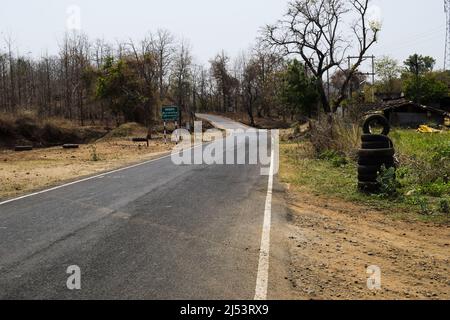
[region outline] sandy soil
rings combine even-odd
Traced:
[[[291,222],[289,239],[291,260],[290,271],[290,281],[300,299],[450,299],[450,275],[449,270],[450,248],[450,226],[393,220],[382,213],[344,201],[312,195],[302,190],[288,186],[287,200],[291,210]],[[381,270],[381,290],[368,290],[366,268],[373,265],[378,266]]]
[[[112,138],[97,142],[93,144],[81,145],[79,149],[66,150],[59,147],[54,148],[38,149],[28,152],[0,151],[0,198],[7,198],[53,185],[76,178],[89,175],[124,166],[133,163],[156,158],[171,150],[172,145],[165,145],[161,138],[152,142],[148,148],[145,143],[132,143],[129,138]]]

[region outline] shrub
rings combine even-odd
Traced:
[[[38,126],[32,118],[25,116],[16,119],[15,124],[16,128],[16,132],[27,139],[34,141],[38,135],[39,137],[39,128]]]
[[[396,179],[396,172],[394,168],[389,168],[387,169],[383,166],[381,169],[377,178],[377,182],[379,183],[380,187],[380,195],[386,197],[393,197],[397,195],[397,190],[400,186],[400,185]]]
[[[96,161],[100,161],[100,158],[97,152],[96,146],[94,145],[92,145],[91,148],[91,161],[98,162]]]
[[[0,136],[3,137],[13,137],[15,134],[14,126],[11,120],[5,117],[1,116],[0,117]]]
[[[311,142],[317,155],[321,155],[323,152],[334,151],[347,157],[352,159],[356,159],[357,151],[360,147],[361,143],[361,129],[359,124],[348,121],[337,116],[329,116],[322,118],[318,121],[311,122],[311,126],[309,134]]]
[[[450,200],[446,198],[440,200],[439,207],[440,212],[447,214],[450,214]]]

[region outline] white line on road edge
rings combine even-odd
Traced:
[[[172,156],[172,154],[168,154],[168,155],[158,158],[139,163],[133,165],[107,172],[102,173],[94,176],[89,177],[79,180],[61,185],[51,188],[40,191],[15,198],[0,202],[0,205],[2,205],[16,201],[26,198],[45,193],[76,184],[91,180],[98,178],[103,178],[104,176],[123,171],[137,167],[147,164],[155,162]],[[204,144],[200,143],[200,144],[194,145],[188,149],[182,151],[184,152],[191,151],[199,147],[203,147]]]
[[[111,171],[79,180],[68,183],[51,188],[40,191],[15,198],[1,202],[0,201],[0,205],[2,205],[23,199],[52,191],[69,186],[83,182],[98,178],[115,173],[130,169],[147,164],[170,157],[171,155],[170,154],[165,156],[140,163],[130,166]]]
[[[273,178],[274,172],[275,152],[272,146],[271,157],[271,163],[269,173],[268,189],[267,194],[265,206],[264,218],[261,242],[256,287],[254,300],[266,300],[267,296],[269,273],[270,242],[271,220],[272,195],[273,191]]]
[[[0,202],[0,205],[2,205],[23,199],[52,191],[69,186],[80,183],[98,178],[101,178],[107,175],[123,171],[137,167],[171,157],[171,154],[158,158],[150,160],[133,165],[126,167],[107,172],[75,181],[44,190],[15,198]],[[202,144],[198,144],[193,146],[189,149],[182,151],[185,152],[190,151],[199,147],[203,146]]]

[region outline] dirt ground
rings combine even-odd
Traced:
[[[65,181],[121,167],[130,164],[159,157],[171,150],[172,145],[165,145],[163,139],[159,138],[151,142],[148,148],[145,143],[133,143],[129,137],[103,139],[92,144],[80,145],[80,149],[70,149],[66,150],[61,147],[38,149],[28,152],[16,152],[8,150],[0,150],[0,198],[4,199],[35,190],[55,185]]]
[[[381,212],[374,211],[365,207],[339,200],[314,195],[288,185],[287,199],[291,213],[291,222],[289,239],[291,260],[290,271],[290,281],[300,299],[450,299],[450,276],[449,269],[450,247],[450,226],[393,220]],[[368,290],[367,280],[370,275],[366,273],[369,266],[378,266],[381,271],[381,290]]]

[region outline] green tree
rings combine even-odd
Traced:
[[[401,92],[401,86],[399,77],[401,70],[399,66],[398,61],[387,56],[384,56],[375,63],[375,69],[377,74],[380,79],[376,86],[378,92],[390,94],[398,92]]]
[[[436,74],[432,73],[428,73],[424,75],[414,76],[408,76],[404,82],[404,90],[406,97],[407,97],[415,102],[424,104],[432,102],[436,102],[444,97],[448,96],[448,86],[444,82],[437,80]]]
[[[113,58],[109,57],[104,64],[97,82],[96,93],[97,98],[107,101],[112,113],[115,117],[118,124],[120,115],[124,116],[127,121],[132,119],[134,108],[143,101],[138,92],[138,85],[136,76],[128,66],[125,60],[120,60],[115,62]]]
[[[428,103],[438,101],[442,98],[448,95],[448,86],[443,82],[438,79],[437,74],[439,73],[432,72],[436,62],[435,59],[429,56],[425,56],[414,54],[409,57],[404,63],[407,72],[403,76],[404,81],[403,85],[403,89],[407,97],[417,103]]]
[[[296,60],[289,63],[283,77],[283,85],[281,91],[281,100],[286,106],[288,110],[292,115],[299,114],[312,117],[314,111],[314,107],[317,106],[319,95],[317,90],[316,81],[314,78],[310,77],[306,74],[304,65]]]
[[[416,54],[409,56],[409,58],[404,62],[405,68],[406,66],[407,71],[417,76],[424,73],[433,71],[434,66],[436,62],[437,61],[433,58],[429,56],[424,56]]]

